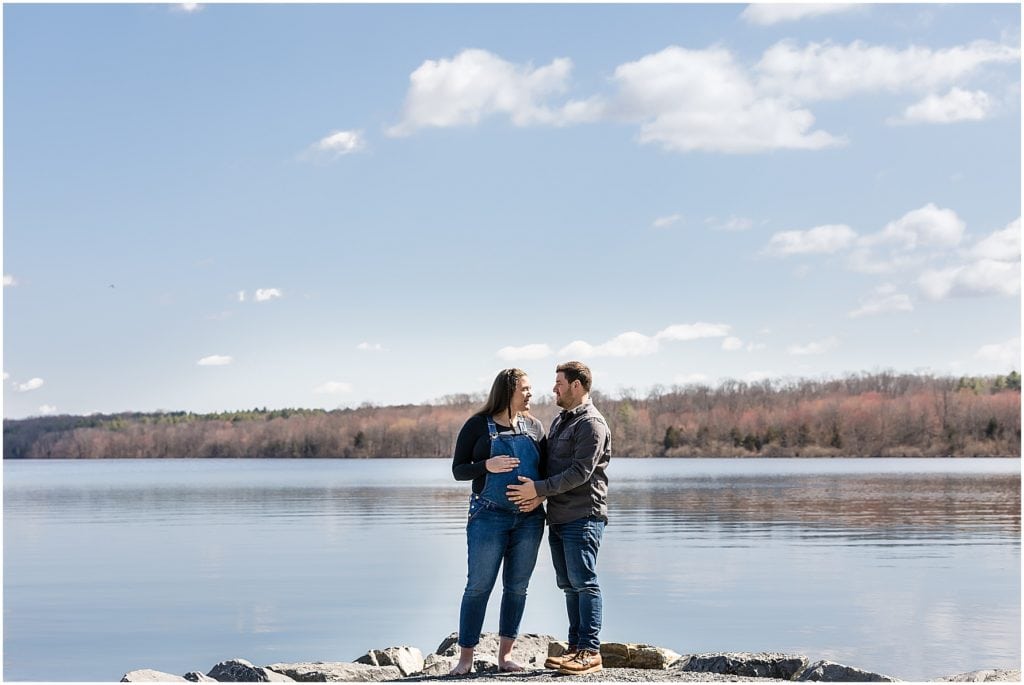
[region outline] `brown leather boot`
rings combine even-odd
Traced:
[[[558,669],[564,662],[574,658],[578,651],[578,647],[574,645],[569,645],[566,651],[561,656],[548,656],[544,664],[544,667],[550,669]]]
[[[572,659],[564,661],[558,670],[559,673],[569,675],[578,675],[590,673],[602,670],[602,659],[599,651],[585,649],[581,649]]]

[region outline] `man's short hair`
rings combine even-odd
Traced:
[[[556,367],[556,373],[561,372],[569,383],[579,380],[585,391],[589,393],[591,388],[592,380],[592,373],[588,366],[578,361],[571,361],[560,364]]]

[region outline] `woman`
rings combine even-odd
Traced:
[[[517,476],[522,475],[534,479],[543,478],[542,447],[544,431],[542,423],[528,413],[532,389],[525,371],[513,368],[498,372],[485,405],[466,421],[457,439],[452,468],[455,480],[473,480],[467,527],[468,577],[461,605],[459,634],[460,658],[450,675],[466,674],[472,670],[474,650],[479,641],[487,603],[500,567],[504,562],[502,602],[500,610],[498,668],[502,671],[522,671],[522,667],[512,661],[510,656],[524,610],[528,583],[534,567],[544,528],[543,498],[537,498],[520,508],[506,497],[506,486],[519,483]]]

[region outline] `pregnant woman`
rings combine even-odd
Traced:
[[[472,670],[474,651],[479,641],[488,600],[499,570],[503,566],[503,590],[500,610],[498,668],[502,671],[521,671],[522,667],[510,660],[510,656],[524,610],[528,584],[535,565],[544,527],[545,515],[540,496],[521,506],[510,502],[505,492],[508,485],[519,483],[518,475],[536,480],[545,477],[543,465],[543,423],[528,414],[532,391],[528,376],[520,369],[511,368],[498,372],[485,405],[466,421],[457,439],[452,467],[455,480],[473,480],[467,523],[468,568],[467,581],[461,604],[459,633],[460,658],[451,675],[467,674]]]

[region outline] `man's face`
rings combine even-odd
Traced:
[[[564,409],[572,408],[578,404],[578,397],[577,393],[581,386],[578,380],[572,383],[567,380],[563,372],[556,372],[556,380],[553,389],[555,396],[557,405]]]

